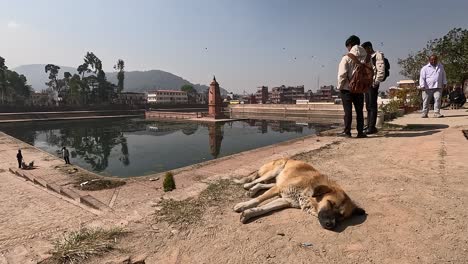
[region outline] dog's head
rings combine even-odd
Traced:
[[[349,197],[342,189],[337,186],[321,185],[317,185],[313,190],[312,197],[317,201],[317,208],[316,206],[319,221],[322,227],[326,229],[334,229],[339,222],[354,215],[363,215],[366,213],[365,210],[355,205]]]

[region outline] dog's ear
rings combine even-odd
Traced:
[[[331,188],[325,185],[318,185],[320,186],[316,186],[313,191],[312,197],[319,197],[325,195],[327,193],[331,192],[332,190]]]
[[[353,211],[353,215],[365,215],[366,213],[367,212],[363,209],[359,207],[356,207]]]

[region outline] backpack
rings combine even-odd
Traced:
[[[383,79],[382,82],[386,80],[389,77],[390,73],[390,64],[387,58],[382,54],[384,62],[385,70],[385,74]],[[372,62],[375,67],[376,63],[376,55],[373,59],[372,57]]]
[[[373,85],[373,69],[367,64],[370,60],[370,56],[368,54],[366,58],[366,63],[362,63],[358,60],[354,54],[348,53],[347,56],[353,60],[357,64],[357,68],[353,74],[351,79],[349,82],[350,93],[366,93],[369,88]]]

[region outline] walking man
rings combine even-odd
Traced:
[[[365,101],[367,113],[367,129],[365,130],[366,134],[374,134],[378,132],[376,125],[378,107],[377,103],[380,83],[384,81],[386,76],[385,62],[383,53],[378,51],[374,51],[371,42],[364,42],[361,46],[366,50],[367,54],[371,54],[371,59],[373,66],[374,75],[373,80],[373,84],[365,95]]]
[[[69,152],[67,148],[65,147],[63,147],[62,152],[62,154],[66,164],[70,164],[69,156]]]
[[[22,163],[23,159],[23,157],[21,151],[22,150],[18,150],[18,152],[16,156],[17,158],[18,164],[18,168],[21,168]]]
[[[350,138],[351,136],[352,112],[352,108],[353,104],[356,113],[357,131],[358,131],[357,138],[363,138],[367,137],[363,130],[364,126],[363,108],[364,106],[364,93],[351,93],[350,91],[349,84],[352,77],[358,66],[348,54],[352,54],[362,63],[366,63],[367,53],[360,45],[360,41],[359,37],[352,35],[346,40],[345,45],[349,53],[343,57],[339,65],[338,74],[338,88],[340,91],[344,112],[344,123],[345,127],[343,132],[337,135]]]
[[[437,118],[445,117],[440,113],[441,99],[443,90],[447,84],[446,74],[443,65],[440,63],[438,63],[438,57],[435,55],[431,55],[429,58],[429,63],[422,68],[420,74],[420,79],[419,83],[422,90],[423,107],[422,114],[422,118],[427,118],[429,110],[429,104],[432,98],[434,98],[434,117]]]

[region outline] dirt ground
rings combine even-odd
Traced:
[[[250,199],[244,196],[244,190],[229,180],[213,180],[204,191],[185,200],[177,201],[165,199],[144,208],[150,211],[140,217],[126,218],[125,227],[130,233],[117,243],[120,249],[98,258],[92,258],[86,263],[122,263],[126,256],[139,256],[149,263],[468,263],[468,225],[466,220],[468,215],[468,142],[463,135],[462,129],[468,129],[468,113],[464,110],[452,110],[445,119],[420,119],[415,115],[406,116],[393,122],[407,128],[393,127],[367,139],[347,139],[324,145],[317,149],[299,154],[291,154],[294,158],[306,161],[338,182],[357,203],[367,211],[367,216],[353,219],[342,224],[335,231],[323,230],[316,219],[297,209],[286,209],[257,219],[247,224],[240,224],[239,215],[231,210],[236,203]],[[77,220],[82,217],[104,222],[109,221],[117,223],[121,214],[132,215],[143,198],[139,197],[140,201],[127,202],[128,206],[110,215],[96,216],[80,210],[74,216]],[[47,245],[45,239],[28,241],[23,246],[32,248]],[[172,196],[185,198],[188,188],[178,188]],[[0,256],[0,263],[13,263],[5,257]],[[332,137],[322,137],[322,141],[333,141]],[[10,249],[2,252],[3,256],[13,253]],[[63,217],[56,211],[51,218]],[[242,173],[232,173],[231,177],[239,177]],[[243,165],[239,164],[237,169],[241,170]]]

